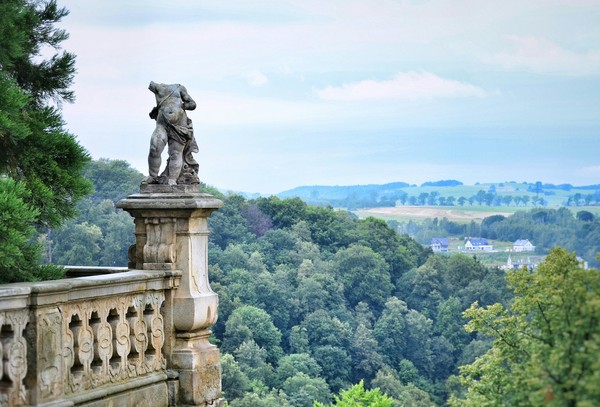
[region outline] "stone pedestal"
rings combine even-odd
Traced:
[[[132,195],[116,204],[134,217],[136,241],[135,246],[130,251],[130,268],[149,270],[180,270],[182,274],[180,285],[165,302],[166,313],[165,328],[172,327],[172,331],[165,343],[165,353],[168,358],[168,368],[179,373],[179,405],[202,406],[214,405],[221,391],[219,352],[216,347],[208,342],[209,327],[216,323],[218,312],[218,296],[210,288],[208,277],[208,218],[211,213],[221,207],[223,203],[211,195],[200,193],[198,185],[143,185],[139,194]]]

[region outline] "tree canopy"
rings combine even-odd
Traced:
[[[461,382],[467,389],[465,397],[454,396],[450,405],[459,406],[486,406],[509,405],[532,406],[542,405],[557,406],[594,406],[600,398],[600,361],[598,354],[600,347],[600,326],[598,320],[600,313],[600,270],[588,270],[581,268],[574,254],[569,254],[565,249],[557,248],[552,251],[540,267],[532,272],[525,268],[509,272],[507,279],[516,296],[509,309],[498,303],[482,308],[476,302],[464,313],[470,320],[466,328],[471,332],[478,331],[494,338],[492,348],[472,363],[461,368]]]

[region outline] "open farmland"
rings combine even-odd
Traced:
[[[525,208],[509,207],[495,207],[479,206],[457,207],[421,206],[397,206],[393,207],[371,208],[352,211],[361,218],[372,216],[386,220],[406,221],[410,220],[417,221],[423,220],[427,218],[446,218],[451,221],[459,223],[480,222],[486,217],[501,214],[499,215],[509,216],[518,210],[522,210]]]

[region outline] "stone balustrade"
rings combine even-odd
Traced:
[[[177,288],[181,273],[177,271],[148,272],[140,271],[127,272],[28,284],[14,284],[0,287],[0,346],[3,362],[0,366],[0,406],[40,405],[77,405],[108,397],[123,401],[131,397],[142,383],[143,392],[164,399],[163,405],[168,405],[166,374],[167,361],[163,351],[166,336],[170,331],[161,312],[167,292]]]

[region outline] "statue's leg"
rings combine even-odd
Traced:
[[[149,155],[148,154],[149,176],[153,178],[157,178],[159,172],[162,160],[161,159],[161,155],[167,143],[168,137],[166,131],[163,126],[157,125],[151,137]]]
[[[168,173],[168,185],[177,185],[177,180],[180,175],[183,164],[183,155],[184,145],[173,139],[169,139],[169,150]]]

